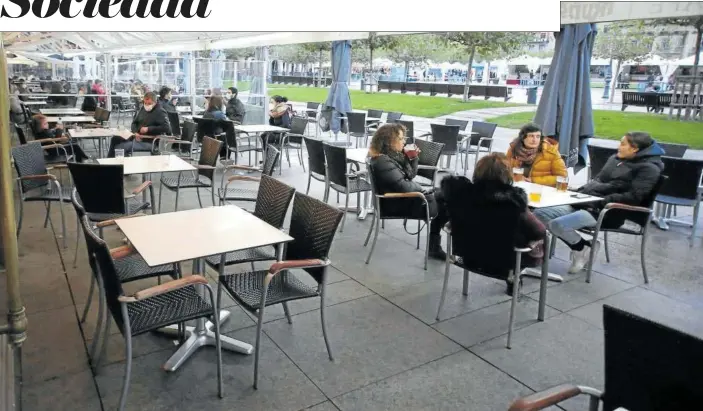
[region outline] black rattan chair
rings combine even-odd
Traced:
[[[318,116],[321,103],[311,102],[307,102],[305,111],[306,117],[306,121],[310,124],[315,124],[315,135],[318,136],[319,134]],[[307,127],[306,130],[307,132]]]
[[[197,176],[182,176],[183,172],[179,172],[177,177],[168,177],[162,176],[159,194],[159,213],[161,210],[161,201],[163,188],[176,192],[175,207],[175,211],[178,211],[178,203],[180,190],[186,188],[195,188],[196,190],[200,207],[202,208],[202,203],[199,188],[211,188],[212,205],[215,206],[215,175],[216,167],[220,152],[223,142],[209,137],[203,137],[201,152],[197,167]],[[202,180],[203,176],[206,180]]]
[[[441,158],[443,147],[443,143],[428,141],[421,139],[415,139],[414,144],[419,148],[420,152],[418,159],[418,169],[416,178],[420,177],[419,183],[424,186],[435,187],[436,179],[439,169],[439,163]],[[429,183],[425,181],[423,180],[429,180]]]
[[[465,131],[468,126],[469,122],[468,120],[462,120],[449,118],[445,118],[445,125],[450,126],[458,126],[460,127],[460,131]]]
[[[451,164],[451,156],[458,155],[459,136],[460,126],[454,125],[447,125],[431,124],[432,142],[443,144],[441,155],[447,156],[447,168],[449,168]],[[459,161],[458,156],[455,164],[454,171],[456,172]]]
[[[62,187],[56,176],[50,174],[45,162],[44,153],[45,148],[54,146],[64,148],[60,145],[43,146],[37,142],[12,147],[12,154],[16,171],[18,176],[17,181],[20,196],[19,203],[19,217],[17,225],[17,234],[19,238],[23,220],[23,203],[39,201],[44,202],[47,211],[44,224],[45,229],[51,222],[50,213],[52,202],[58,202],[61,216],[63,248],[67,248],[65,217],[62,203],[70,202],[71,192],[71,187]],[[60,164],[53,167],[58,168]]]
[[[253,142],[252,144],[252,137],[248,135],[240,136],[240,134],[235,127],[238,123],[231,121],[221,121],[224,133],[224,140],[226,144],[226,158],[228,161],[232,153],[234,153],[234,164],[238,164],[238,158],[241,153],[247,152],[249,155],[249,164],[251,164],[251,153],[259,150]],[[241,143],[246,142],[246,145]]]
[[[474,154],[475,158],[474,163],[474,168],[478,161],[481,153],[485,153],[488,154],[492,152],[493,137],[498,124],[476,121],[472,121],[471,135],[463,139],[460,144],[459,152],[464,155],[464,172],[467,173],[468,169],[468,160],[469,154]]]
[[[345,120],[347,137],[348,137],[347,145],[351,145],[351,137],[356,138],[356,147],[359,148],[359,139],[363,139],[365,147],[367,144],[368,136],[368,132],[366,119],[367,115],[365,113],[347,112]]]
[[[259,180],[260,184],[254,200],[256,202],[253,214],[270,225],[279,229],[283,227],[284,221],[291,201],[296,190],[268,175],[264,174],[260,180],[247,176],[235,176],[240,178],[240,180]],[[252,263],[252,270],[254,262],[276,260],[276,247],[272,246],[262,247],[235,252],[230,253],[225,256],[225,266],[242,263]],[[219,272],[221,263],[221,255],[206,258],[206,263]],[[275,150],[272,146],[271,150]]]
[[[664,164],[664,172],[669,178],[656,197],[656,203],[663,207],[657,207],[661,210],[657,217],[660,228],[668,229],[668,224],[677,224],[691,227],[690,241],[693,241],[696,232],[700,206],[703,194],[703,161],[698,160],[668,157],[662,157]],[[673,207],[693,207],[692,221],[684,221],[670,218]]]
[[[669,143],[657,142],[664,150],[667,157],[683,158],[685,154],[689,147],[689,145],[685,144],[681,144]]]
[[[589,395],[590,410],[668,411],[700,409],[703,402],[703,340],[694,336],[608,305],[603,305],[605,363],[605,392],[592,388],[569,383],[529,395],[514,402],[508,411],[533,411],[552,408],[561,402],[580,395]]]
[[[306,138],[304,139],[308,156],[308,171],[309,177],[306,192],[307,195],[309,192],[312,179],[325,183],[325,191],[323,198],[327,198],[328,190],[326,172],[324,149],[324,143],[318,139]]]
[[[357,206],[359,209],[362,205],[361,200],[361,192],[371,192],[371,186],[363,177],[363,173],[349,172],[346,154],[346,148],[325,144],[323,147],[325,156],[326,172],[327,180],[326,195],[323,201],[328,202],[329,192],[330,188],[336,191],[338,195],[342,192],[345,196],[345,210],[349,211],[349,198],[350,194],[357,194]],[[340,232],[343,231],[346,214],[345,214],[340,225]]]
[[[229,188],[230,183],[237,181],[260,181],[253,177],[242,175],[236,175],[229,177],[225,183],[226,170],[245,170],[249,172],[257,172],[264,176],[272,176],[276,165],[280,157],[280,152],[270,144],[266,150],[266,154],[262,168],[252,167],[253,166],[232,165],[226,166],[225,171],[223,174],[221,188],[217,190],[220,205],[224,205],[228,201],[257,201],[257,190],[242,188]]]
[[[412,121],[400,120],[396,120],[395,122],[402,125],[406,127],[406,132],[405,134],[406,138],[409,142],[413,142],[415,141],[414,130],[414,122]]]
[[[156,330],[165,326],[205,317],[210,318],[214,323],[217,359],[218,392],[219,398],[223,397],[221,351],[219,335],[219,318],[215,303],[213,292],[208,283],[207,279],[199,275],[193,275],[139,291],[132,295],[125,295],[115,263],[115,258],[123,258],[134,251],[128,245],[111,251],[107,245],[91,228],[88,220],[85,216],[82,221],[82,226],[86,240],[88,252],[98,273],[97,280],[100,291],[105,294],[106,304],[120,332],[125,339],[126,353],[125,374],[118,409],[121,411],[125,409],[131,375],[132,359],[132,337]],[[108,339],[111,321],[106,321],[106,327],[103,339]],[[207,290],[206,297],[201,296],[199,289]],[[101,354],[94,361],[99,365]]]
[[[265,307],[282,303],[289,323],[293,323],[285,303],[295,300],[320,297],[320,305],[323,335],[330,360],[333,356],[327,334],[325,319],[325,292],[327,281],[327,268],[330,264],[328,257],[335,233],[340,223],[343,212],[309,196],[298,193],[294,200],[289,235],[295,239],[285,247],[284,260],[273,264],[270,269],[245,273],[227,274],[222,273],[219,277],[218,290],[218,309],[221,303],[221,292],[223,287],[242,308],[257,316],[257,336],[255,346],[254,389],[258,387],[258,369],[259,365],[261,332],[265,313]],[[290,271],[292,269],[302,269],[318,283],[317,289],[303,283]]]
[[[613,148],[593,145],[588,144],[588,149],[589,160],[588,179],[589,181],[596,177],[600,172],[603,168],[607,162],[609,158],[617,153],[617,148]]]
[[[387,115],[386,119],[386,123],[393,123],[402,118],[403,113],[401,112],[388,112]]]
[[[421,232],[420,225],[421,221],[425,223],[427,238],[424,265],[424,269],[427,270],[429,250],[429,229],[431,221],[429,213],[428,203],[424,193],[420,192],[390,193],[378,194],[373,178],[374,172],[373,166],[367,162],[368,175],[374,201],[374,217],[363,246],[367,246],[373,231],[374,233],[373,240],[365,263],[369,264],[371,258],[375,247],[382,221],[389,220],[418,220],[417,243],[417,250],[420,246],[420,238]],[[386,213],[384,206],[392,202],[406,204],[405,213],[399,214]],[[417,210],[424,210],[424,215],[418,215]]]
[[[306,127],[308,123],[305,118],[296,116],[292,118],[290,131],[285,134],[283,139],[282,150],[285,150],[286,157],[290,168],[291,166],[289,151],[291,149],[298,151],[298,157],[305,173],[305,167],[303,159],[303,141]],[[279,171],[279,172],[283,169],[281,164]]]

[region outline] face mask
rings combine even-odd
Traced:
[[[144,109],[148,112],[150,112],[154,109],[155,105],[156,104],[153,104],[149,105],[144,105]]]

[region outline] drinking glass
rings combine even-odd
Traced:
[[[120,161],[124,161],[125,154],[125,150],[123,149],[115,149],[115,158],[120,159]]]
[[[558,176],[556,182],[556,187],[557,191],[564,192],[568,191],[568,181],[569,181],[568,177],[562,176]]]
[[[541,201],[542,193],[542,186],[534,184],[530,189],[529,194],[529,202],[534,203],[538,203]]]
[[[522,168],[513,168],[512,173],[513,171],[513,178],[515,182],[520,182],[524,181],[524,169]]]

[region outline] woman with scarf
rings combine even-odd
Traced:
[[[544,139],[540,128],[535,124],[530,123],[525,125],[520,129],[518,138],[511,143],[506,155],[510,162],[511,168],[521,168],[526,181],[547,186],[556,186],[557,176],[566,177],[568,174],[565,164],[556,147]]]
[[[405,146],[405,128],[402,124],[389,123],[378,128],[372,139],[369,151],[370,161],[373,171],[373,178],[378,194],[395,193],[424,192],[428,203],[429,215],[432,220],[430,227],[429,250],[429,257],[445,261],[446,255],[441,246],[441,230],[448,221],[443,198],[440,193],[422,186],[413,180],[417,173],[419,151],[413,146]],[[419,218],[426,215],[424,205],[418,200],[413,207],[408,205],[408,199],[386,199],[383,205],[385,215],[393,215],[397,212],[399,216],[407,216],[409,211]]]

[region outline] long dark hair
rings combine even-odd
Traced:
[[[519,131],[518,137],[514,140],[512,144],[513,148],[512,152],[514,157],[516,152],[521,151],[521,149],[525,148],[524,144],[524,140],[528,134],[536,132],[540,132],[540,141],[536,152],[542,152],[544,140],[544,136],[541,132],[541,128],[537,124],[533,123],[528,123],[523,125]]]

